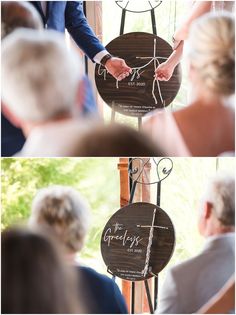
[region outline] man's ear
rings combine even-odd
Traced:
[[[21,120],[17,118],[18,117],[14,115],[3,102],[2,100],[1,102],[1,109],[3,114],[15,127],[20,128],[21,128],[22,122],[21,124]]]
[[[205,219],[209,219],[212,213],[212,209],[213,207],[212,203],[211,203],[207,201],[207,202],[204,203],[204,205],[203,214]]]

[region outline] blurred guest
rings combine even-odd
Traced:
[[[15,30],[21,27],[34,29],[39,30],[43,28],[43,26],[40,15],[34,7],[30,4],[26,2],[20,1],[5,1],[1,3],[2,16],[1,27],[1,38],[3,39],[10,34]],[[20,128],[15,127],[2,113],[1,121],[2,119],[2,135],[1,152],[2,156],[10,156],[14,154],[20,150],[25,142],[25,138]],[[85,116],[93,114],[97,114],[97,107],[94,95],[92,89],[91,84],[87,76],[85,74],[82,80],[83,84],[80,92],[82,115]]]
[[[157,156],[159,157],[164,155],[163,151],[156,146],[158,145],[143,133],[139,132],[132,128],[124,125],[118,124],[110,124],[105,126],[100,124],[98,124],[91,129],[87,131],[85,131],[78,141],[78,142],[74,147],[74,156],[111,156],[109,157],[118,156],[147,156]]]
[[[20,27],[29,28],[39,30],[43,28],[40,16],[36,10],[28,3],[24,1],[15,1],[13,2],[5,1],[1,3],[1,39],[3,39],[12,32],[16,29]],[[16,127],[1,113],[1,156],[10,156],[14,154],[21,149],[25,141],[25,138],[21,129]]]
[[[56,30],[60,32],[64,32],[66,28],[76,43],[92,61],[104,65],[109,73],[118,80],[122,80],[130,74],[131,68],[127,66],[124,60],[110,55],[95,35],[88,23],[83,11],[83,1],[31,1],[31,3],[38,11],[46,28]]]
[[[81,113],[82,93],[84,83],[82,66],[79,57],[75,51],[69,50],[65,47],[63,36],[57,32],[53,31],[41,31],[39,34],[32,30],[23,29],[15,31],[12,35],[5,38],[2,44],[2,50],[1,54],[2,60],[2,93],[3,111],[12,123],[22,128],[24,134],[27,140],[21,151],[18,155],[23,156],[69,156],[74,142],[80,135],[83,129],[89,128],[90,124],[87,120],[78,119]]]
[[[78,192],[72,188],[64,186],[53,186],[40,190],[33,201],[31,218],[29,222],[32,227],[41,227],[48,228],[57,238],[60,243],[64,246],[65,258],[70,261],[73,265],[77,265],[77,267],[84,291],[77,294],[82,300],[84,297],[89,304],[89,313],[103,313],[107,314],[120,313],[127,313],[127,310],[124,299],[116,283],[111,279],[104,275],[98,273],[94,270],[88,267],[82,266],[77,264],[75,258],[77,252],[81,251],[88,228],[89,210],[87,203],[83,200]],[[84,296],[80,297],[83,292]]]
[[[219,291],[234,272],[235,266],[235,179],[229,175],[217,174],[209,184],[202,199],[199,215],[198,226],[200,234],[207,240],[202,251],[194,257],[170,269],[168,272],[158,300],[158,313],[188,314],[195,313],[200,309],[200,307],[209,301],[211,297]]]
[[[145,119],[144,127],[147,133],[151,135],[154,141],[164,144],[168,155],[173,156],[217,156],[226,152],[234,152],[235,146],[235,128],[234,101],[233,97],[235,92],[235,25],[233,16],[229,13],[222,13],[218,15],[207,14],[194,22],[191,29],[188,45],[189,67],[189,78],[193,87],[194,97],[194,101],[187,107],[172,113],[168,111],[157,111]]]
[[[25,229],[19,228],[11,228],[2,232],[1,239],[1,306],[2,314],[48,314],[71,313],[76,313],[85,311],[79,307],[78,301],[75,297],[77,286],[72,279],[71,270],[64,266],[63,260],[58,250],[50,240],[41,235]]]

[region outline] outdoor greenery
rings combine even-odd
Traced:
[[[91,227],[87,242],[81,255],[82,260],[102,272],[107,273],[100,252],[100,241],[101,233],[107,221],[113,213],[119,209],[120,186],[119,181],[118,158],[57,158],[53,159],[43,158],[28,158],[23,159],[17,158],[3,158],[2,163],[2,199],[1,228],[3,229],[12,224],[26,222],[29,216],[32,201],[38,189],[54,184],[69,185],[77,189],[88,201],[92,210],[92,220]],[[196,223],[200,196],[207,179],[215,173],[216,169],[234,171],[234,158],[173,158],[173,170],[169,177],[162,183],[161,196],[161,206],[168,214],[172,220],[176,231],[176,246],[174,254],[168,266],[170,266],[190,257],[196,254],[202,245],[202,238],[198,235]],[[151,185],[151,202],[156,203],[156,186]],[[151,178],[154,181],[156,172],[154,163],[152,163]],[[165,275],[165,271],[161,275]]]
[[[117,165],[118,159],[87,159],[79,158],[71,159],[67,158],[43,159],[22,159],[6,158],[2,160],[2,216],[1,227],[2,229],[12,224],[22,222],[26,222],[30,213],[31,202],[38,189],[51,185],[59,184],[72,186],[78,190],[88,201],[92,209],[93,213],[90,232],[87,245],[84,249],[82,256],[84,259],[96,258],[99,251],[100,234],[103,228],[104,224],[115,210],[119,208],[119,175],[117,171]]]

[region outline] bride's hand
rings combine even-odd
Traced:
[[[171,65],[167,62],[163,62],[163,63],[159,65],[155,72],[155,76],[157,80],[162,81],[169,81],[173,74],[175,67]]]

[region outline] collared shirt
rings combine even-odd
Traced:
[[[107,50],[103,50],[101,51],[94,56],[93,60],[97,63],[99,64],[104,56],[108,54],[108,51]]]

